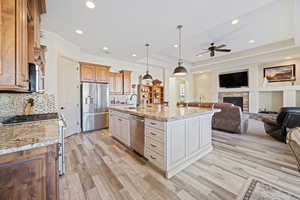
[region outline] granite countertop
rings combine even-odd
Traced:
[[[11,153],[19,151],[28,150],[33,148],[45,146],[58,143],[59,139],[59,126],[58,119],[52,119],[50,120],[38,121],[19,124],[0,127],[0,155]]]
[[[152,105],[152,106],[146,105],[148,106],[140,106],[135,108],[133,107],[110,107],[109,109],[139,116],[156,120],[163,121],[172,121],[181,119],[188,118],[205,114],[211,114],[215,112],[220,112],[220,110],[219,109],[215,109],[196,107],[189,107],[167,106]]]

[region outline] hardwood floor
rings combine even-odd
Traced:
[[[297,169],[296,161],[287,145],[272,140],[269,136],[265,136],[253,134],[245,135],[237,135],[215,131],[213,133],[214,151],[169,180],[165,179],[162,175],[147,164],[144,160],[140,158],[107,135],[107,130],[86,134],[78,134],[67,138],[65,148],[66,172],[64,176],[60,178],[60,198],[66,200],[136,200],[140,199],[149,200],[164,200],[169,199],[180,200],[210,199],[214,200],[225,199],[231,200],[237,199],[251,178],[257,178],[300,196],[300,175]]]

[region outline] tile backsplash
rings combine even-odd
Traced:
[[[0,120],[9,117],[17,115],[20,115],[24,114],[25,107],[29,98],[30,98],[34,99],[33,114],[51,113],[56,112],[57,112],[57,109],[55,101],[55,97],[56,96],[47,94],[29,93],[31,94],[23,93],[0,93]]]

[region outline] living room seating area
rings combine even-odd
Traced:
[[[212,120],[212,125],[213,129],[222,130],[227,132],[243,134],[247,132],[248,126],[248,121],[249,115],[243,114],[243,113],[240,107],[229,103],[212,103],[210,102],[208,103],[192,102],[187,104],[187,106],[194,107],[203,107],[216,108],[221,109],[221,112],[215,113]]]

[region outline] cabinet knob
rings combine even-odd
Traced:
[[[152,122],[151,121],[151,125],[156,125],[156,123]]]
[[[155,160],[156,158],[151,155],[151,157],[150,155],[151,159]]]
[[[155,136],[158,135],[152,132],[150,132],[151,135]]]
[[[151,144],[151,146],[156,148],[157,146],[153,144]]]

